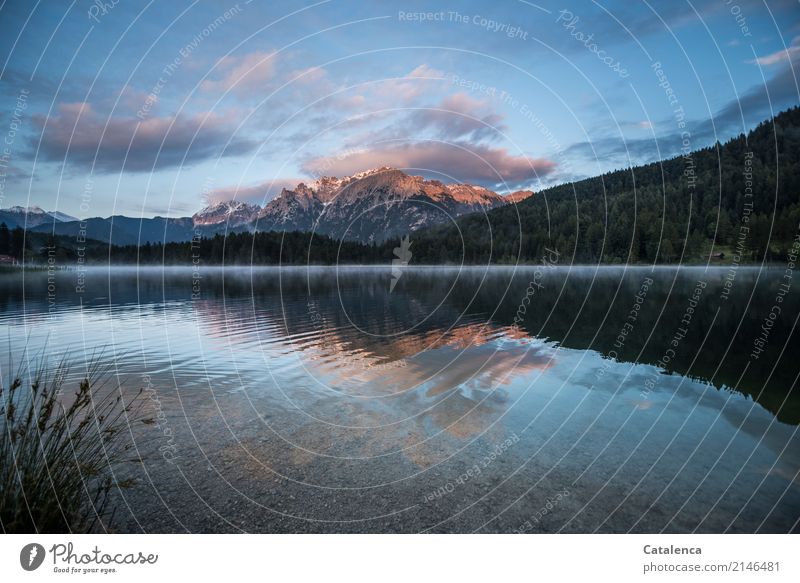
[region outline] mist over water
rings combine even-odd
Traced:
[[[797,373],[797,295],[781,295],[781,269],[727,269],[550,267],[508,268],[404,268],[398,276],[390,266],[329,268],[153,269],[120,268],[90,270],[79,285],[77,272],[30,272],[0,277],[0,323],[11,342],[3,360],[68,355],[77,378],[86,359],[108,362],[126,394],[145,388],[152,420],[133,428],[142,464],[130,463],[122,471],[137,481],[133,488],[117,493],[122,531],[474,531],[589,532],[788,531],[800,516]],[[778,304],[781,318],[769,318]]]

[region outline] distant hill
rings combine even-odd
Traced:
[[[0,223],[5,223],[10,230],[17,227],[30,229],[45,224],[51,224],[72,221],[76,221],[79,219],[57,211],[49,212],[37,206],[29,207],[14,206],[9,208],[0,209]]]
[[[81,221],[64,222],[57,224],[43,224],[30,230],[35,233],[60,235],[77,238],[80,233],[87,238],[107,243],[111,242],[115,245],[133,245],[141,243],[161,241],[166,242],[180,242],[191,241],[194,233],[194,225],[191,218],[168,218],[160,217],[139,219],[118,215],[106,218],[92,218]],[[217,229],[203,229],[209,237],[215,233]]]

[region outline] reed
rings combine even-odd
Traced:
[[[141,407],[141,391],[127,402],[118,386],[114,391],[109,385],[109,369],[96,363],[90,364],[85,375],[77,381],[77,390],[70,394],[64,388],[69,371],[64,359],[49,371],[43,360],[34,369],[25,364],[5,382],[0,377],[0,525],[5,533],[61,533],[86,532],[99,528],[106,530],[113,519],[113,512],[109,511],[109,495],[114,488],[131,486],[131,481],[119,482],[114,478],[114,470],[133,443],[129,427],[138,418]]]

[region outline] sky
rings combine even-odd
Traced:
[[[386,165],[445,182],[477,183],[503,193],[525,188],[536,191],[557,184],[676,155],[734,137],[800,101],[800,4],[798,0],[618,1],[394,1],[364,2],[336,0],[313,2],[259,1],[5,0],[0,9],[0,207],[36,205],[83,218],[97,216],[188,216],[213,202],[234,199],[262,205],[286,188],[324,176],[343,176]]]

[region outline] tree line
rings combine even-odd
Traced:
[[[18,226],[12,230],[9,229],[5,222],[0,223],[0,255],[6,255],[11,256],[18,260],[22,259],[23,254],[25,247],[25,233],[23,229]]]
[[[544,190],[516,205],[457,218],[458,227],[448,224],[413,233],[414,262],[436,263],[484,263],[538,262],[548,249],[554,249],[574,263],[656,263],[699,262],[713,254],[740,255],[743,261],[784,260],[800,227],[800,108],[795,107],[724,144],[718,144],[673,159],[617,171]]]
[[[191,242],[147,243],[142,245],[112,246],[106,252],[106,261],[110,258],[113,263],[128,264],[195,264],[199,263],[213,265],[302,265],[306,264],[325,265],[340,263],[381,263],[387,261],[387,245],[365,245],[360,242],[335,240],[327,236],[302,232],[245,232],[239,233],[218,234],[210,238],[200,238]],[[94,253],[90,259],[98,259]]]

